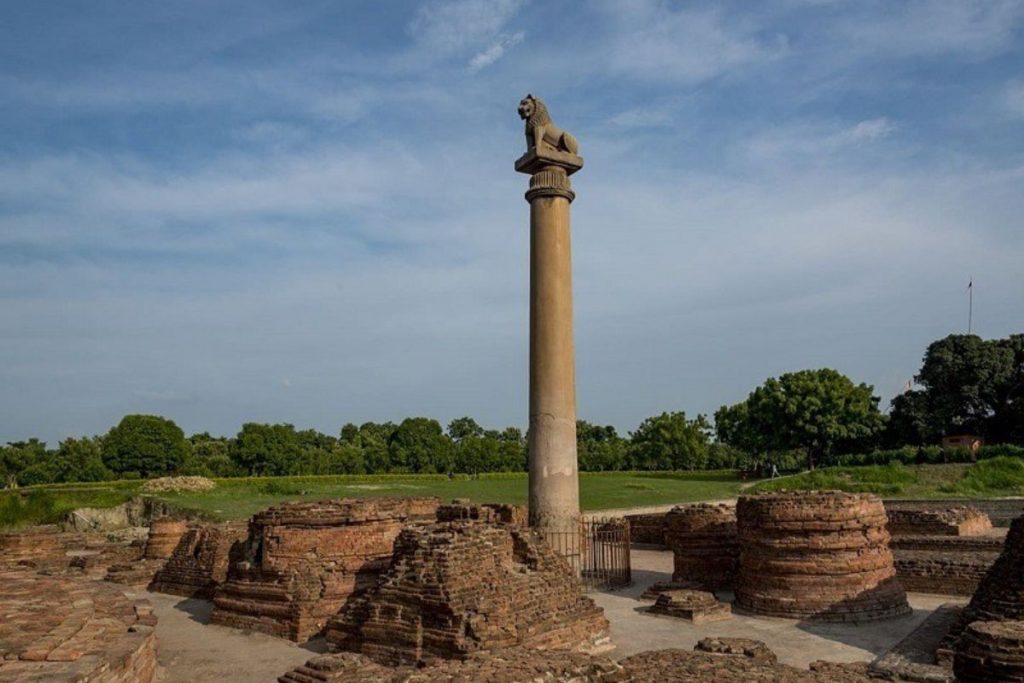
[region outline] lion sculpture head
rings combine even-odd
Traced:
[[[551,119],[546,106],[543,101],[529,94],[519,102],[518,111],[521,118],[527,122],[527,126],[531,128],[539,124],[542,125],[550,123]]]

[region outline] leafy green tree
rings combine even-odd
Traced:
[[[632,433],[629,448],[630,462],[635,469],[644,470],[663,470],[702,469],[706,466],[708,447],[710,436],[710,426],[702,414],[693,420],[688,420],[684,412],[665,412],[660,415],[648,418]]]
[[[55,481],[64,482],[91,482],[108,480],[113,478],[113,473],[104,465],[99,438],[77,438],[68,438],[60,442],[59,447],[54,457],[54,467]]]
[[[362,453],[366,471],[370,473],[381,473],[393,471],[388,444],[397,426],[390,422],[380,423],[367,422],[359,427],[356,442]]]
[[[728,427],[754,440],[757,451],[762,452],[802,449],[807,455],[807,465],[811,469],[831,456],[837,448],[878,434],[885,421],[878,408],[878,398],[873,395],[873,387],[863,384],[855,385],[850,379],[832,368],[788,373],[777,378],[771,378],[752,392],[746,401],[746,425]]]
[[[259,476],[280,476],[290,473],[302,457],[303,451],[299,435],[292,424],[279,424],[245,423],[233,443],[231,450],[231,459],[242,469],[250,475]]]
[[[937,441],[943,435],[934,428],[935,422],[929,413],[927,392],[920,390],[911,390],[898,395],[891,401],[888,419],[882,437],[883,443],[892,449],[906,445],[920,446]]]
[[[472,417],[461,417],[452,420],[448,426],[447,432],[449,437],[452,441],[457,442],[468,437],[479,437],[483,436],[484,430]]]
[[[332,449],[332,455],[331,474],[363,474],[367,472],[364,455],[362,449],[358,446],[343,439],[335,444]]]
[[[514,427],[507,427],[497,435],[499,443],[499,463],[496,469],[504,472],[527,471],[527,441],[521,429]]]
[[[143,477],[162,476],[174,473],[188,456],[189,444],[182,431],[173,421],[159,416],[147,415],[128,415],[104,437],[102,449],[103,460],[106,467],[116,474],[137,473]]]
[[[0,475],[2,475],[5,487],[10,488],[17,488],[19,484],[28,485],[21,479],[24,472],[43,463],[47,460],[47,450],[45,444],[34,437],[26,441],[10,442],[4,447],[0,447]]]
[[[452,472],[454,463],[452,443],[437,420],[421,417],[414,417],[403,420],[391,436],[388,447],[392,465],[400,470],[419,473]]]
[[[965,432],[985,434],[990,420],[1004,408],[1015,376],[1015,350],[1013,339],[1005,341],[986,341],[975,335],[951,335],[929,345],[916,381],[925,387],[928,409],[930,431],[940,435],[952,432]]]
[[[628,445],[626,441],[620,437],[613,426],[604,426],[594,425],[582,420],[578,420],[576,429],[577,439],[577,450],[580,469],[586,471],[611,471],[624,469],[626,465]]]

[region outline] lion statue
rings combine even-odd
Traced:
[[[518,113],[525,122],[525,132],[527,143],[527,151],[535,149],[541,150],[543,145],[555,151],[578,154],[578,143],[574,136],[554,125],[544,102],[529,94],[519,102]]]

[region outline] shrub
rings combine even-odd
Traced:
[[[987,493],[1015,493],[1024,490],[1024,460],[1014,457],[1000,456],[977,462],[968,469],[961,480],[955,483],[945,485],[939,489],[945,492],[966,495],[973,495]]]

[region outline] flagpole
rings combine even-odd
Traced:
[[[968,287],[969,293],[969,316],[968,335],[972,334],[973,304],[973,276],[971,276]]]

